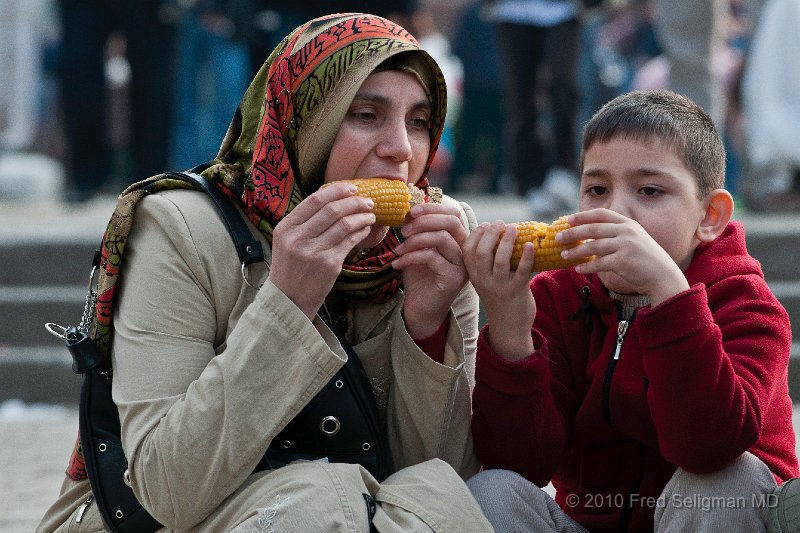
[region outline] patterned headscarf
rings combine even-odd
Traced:
[[[388,19],[366,14],[350,13],[329,15],[311,21],[295,29],[275,48],[257,74],[240,102],[216,158],[202,167],[202,174],[213,181],[232,199],[241,203],[244,212],[256,227],[271,241],[274,226],[302,200],[321,186],[330,151],[342,122],[356,92],[372,72],[389,69],[400,69],[415,75],[425,89],[432,106],[430,150],[424,172],[416,184],[427,193],[436,188],[428,186],[427,174],[436,152],[444,124],[446,109],[446,88],[444,78],[437,64],[406,30]],[[136,203],[146,194],[169,188],[192,188],[186,181],[160,175],[132,185],[121,194],[104,237],[102,269],[100,275],[95,339],[110,347],[111,317],[117,275]],[[400,238],[399,231],[389,231],[381,243],[345,264],[333,288],[334,294],[350,300],[387,301],[401,285],[401,275],[391,267]],[[442,195],[437,191],[426,197],[433,202]]]
[[[217,158],[203,174],[220,182],[231,197],[241,199],[245,213],[267,238],[271,239],[274,226],[301,201],[320,187],[328,158],[339,128],[353,98],[363,82],[374,71],[389,68],[405,70],[415,75],[425,89],[432,104],[431,148],[424,174],[416,185],[428,192],[426,175],[434,157],[444,123],[446,107],[446,87],[439,67],[406,30],[389,20],[367,14],[335,14],[313,20],[299,27],[281,42],[266,61],[245,94],[226,135]],[[357,262],[345,264],[333,291],[350,299],[386,300],[400,287],[400,275],[390,267],[398,240],[398,232],[389,232],[381,244],[362,255]]]

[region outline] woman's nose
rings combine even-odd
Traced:
[[[382,129],[376,150],[380,157],[388,157],[402,162],[410,160],[412,156],[412,148],[405,122],[404,120],[394,120],[388,122]]]

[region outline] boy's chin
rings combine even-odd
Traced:
[[[597,274],[607,289],[620,294],[635,294],[638,292],[633,288],[623,279],[615,273],[604,272]]]

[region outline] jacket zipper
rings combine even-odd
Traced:
[[[639,447],[640,459],[640,470],[638,478],[628,493],[627,497],[622,506],[620,512],[620,519],[618,525],[618,532],[627,532],[629,527],[633,512],[633,495],[639,493],[645,470],[645,457],[643,445],[640,443]]]
[[[602,407],[604,418],[608,425],[611,426],[609,398],[613,373],[620,356],[622,345],[630,324],[635,316],[635,312],[628,320],[619,320],[617,331],[617,339],[614,350],[613,356],[608,365],[605,377],[602,399]]]
[[[83,517],[88,507],[93,500],[93,496],[94,495],[90,494],[78,509],[76,516],[75,523],[81,523]]]

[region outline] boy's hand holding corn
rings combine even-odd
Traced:
[[[550,224],[539,222],[525,222],[517,224],[506,224],[501,221],[482,224],[470,234],[462,248],[463,255],[469,278],[479,295],[490,325],[488,332],[489,342],[495,351],[510,360],[517,360],[529,356],[534,350],[530,329],[536,316],[536,304],[530,291],[529,286],[531,272],[567,267],[590,260],[586,257],[566,261],[560,256],[563,250],[577,245],[577,242],[557,243],[554,235],[569,227],[564,216]]]

